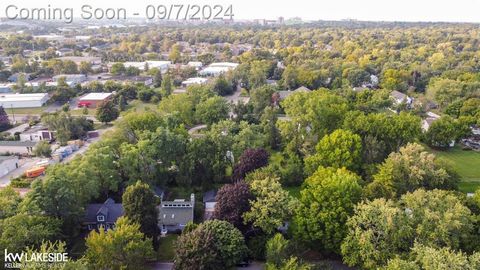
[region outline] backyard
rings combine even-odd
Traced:
[[[433,153],[438,157],[440,157],[451,162],[454,168],[459,174],[461,176],[462,180],[459,187],[462,192],[475,192],[476,189],[480,187],[480,153],[475,151],[471,151],[463,150],[458,146],[455,147],[447,151],[440,151],[429,149],[429,151]]]

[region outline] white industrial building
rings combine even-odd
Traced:
[[[0,94],[0,106],[6,108],[27,108],[40,107],[44,105],[48,100],[50,96],[46,93],[36,93],[32,94]]]
[[[146,61],[142,62],[124,62],[123,64],[125,68],[132,67],[134,67],[140,70],[145,70],[145,66],[147,65],[149,69],[156,68],[164,72],[168,69],[171,64],[171,61]]]
[[[6,175],[12,171],[18,168],[18,161],[19,161],[17,156],[0,156],[0,177],[2,177]]]
[[[185,87],[187,87],[194,84],[200,84],[198,85],[205,84],[208,80],[208,79],[200,77],[192,77],[194,78],[189,78],[186,80],[182,82],[182,86]]]
[[[209,65],[198,73],[201,75],[204,76],[217,76],[223,73],[227,72],[236,68],[239,64],[235,63],[225,62],[220,62],[216,63],[213,63]]]
[[[0,141],[0,153],[3,154],[9,154],[30,155],[33,153],[33,149],[34,149],[38,142],[27,141],[21,142],[23,141]]]
[[[36,142],[44,140],[49,141],[53,140],[54,138],[54,134],[45,127],[41,125],[37,125],[37,126],[30,127],[19,135],[20,141],[29,141]]]

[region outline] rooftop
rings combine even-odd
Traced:
[[[37,101],[41,100],[47,96],[49,95],[46,93],[36,93],[34,94],[4,94],[0,95],[0,102],[17,101]]]
[[[37,143],[38,142],[26,141],[0,141],[0,146],[19,146],[30,147],[34,147]]]
[[[99,93],[89,93],[84,96],[80,98],[80,101],[87,100],[104,100],[112,96],[112,93],[103,93],[97,92]]]

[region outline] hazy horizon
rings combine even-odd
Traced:
[[[291,2],[263,1],[255,1],[251,0],[237,1],[220,0],[214,1],[202,1],[196,0],[188,1],[168,1],[164,2],[148,0],[128,1],[123,0],[98,2],[89,0],[81,1],[74,4],[58,0],[24,0],[10,1],[6,0],[0,4],[0,18],[6,18],[5,10],[8,5],[15,5],[19,8],[47,8],[49,4],[51,8],[75,8],[75,18],[80,14],[82,5],[90,5],[95,8],[126,8],[128,17],[134,13],[140,14],[138,18],[144,17],[146,5],[175,4],[188,4],[211,5],[219,4],[224,6],[233,5],[234,20],[269,19],[299,17],[305,20],[338,20],[351,19],[365,21],[392,21],[415,22],[467,22],[476,23],[480,22],[480,0],[462,0],[443,2],[439,2],[431,0],[420,1],[416,0],[392,1],[368,0],[359,1],[347,0],[323,1],[312,2],[305,0],[299,0]]]

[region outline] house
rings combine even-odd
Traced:
[[[279,106],[279,103],[285,99],[289,96],[295,93],[306,92],[311,92],[311,90],[309,88],[302,86],[292,91],[287,90],[279,91],[275,92],[272,96],[272,103],[277,106]]]
[[[73,55],[74,51],[73,49],[69,48],[61,48],[56,51],[56,54],[61,57],[64,56],[69,55]]]
[[[14,84],[10,83],[6,84],[0,84],[0,93],[11,93],[12,91],[12,87],[13,89]]]
[[[9,76],[8,81],[13,83],[17,83],[19,79],[19,78],[23,76],[23,77],[26,82],[30,80],[31,79],[31,75],[26,73],[16,73]]]
[[[390,96],[393,101],[395,105],[399,105],[403,103],[404,103],[408,106],[412,105],[413,99],[405,94],[400,92],[396,90],[395,90],[390,93]]]
[[[96,108],[99,104],[108,100],[112,98],[113,94],[111,93],[88,93],[79,99],[78,106],[79,107]]]
[[[57,75],[52,78],[56,83],[60,78],[65,78],[65,82],[71,87],[84,82],[87,80],[87,76],[84,74],[60,74],[62,75]]]
[[[216,62],[218,63],[213,63],[209,65],[198,73],[202,76],[217,76],[224,73],[234,69],[240,64],[235,63],[225,62]]]
[[[30,128],[20,133],[19,138],[20,136],[20,141],[29,141],[36,142],[44,140],[48,141],[52,141],[54,139],[53,132],[49,131],[48,128],[45,127],[41,125],[37,125],[37,126],[30,127]]]
[[[187,63],[187,66],[192,67],[193,67],[197,70],[201,69],[203,67],[203,63],[198,61],[191,61]]]
[[[422,120],[422,129],[424,132],[428,131],[428,130],[432,123],[440,118],[440,116],[432,112],[426,112],[427,116],[426,118]]]
[[[79,56],[63,56],[65,57],[60,57],[57,59],[64,61],[72,61],[76,64],[79,65],[83,62],[90,63],[92,66],[99,65],[103,62],[102,61],[100,57]]]
[[[205,208],[204,216],[204,220],[208,220],[212,218],[214,211],[216,203],[216,199],[217,191],[215,190],[210,190],[206,192],[205,192],[203,196],[203,201]]]
[[[172,201],[162,201],[158,207],[159,213],[158,220],[158,224],[162,234],[171,233],[182,231],[189,222],[193,222],[194,216],[195,195],[192,193],[190,197],[190,201],[186,201],[185,199],[176,199]]]
[[[153,190],[155,195],[155,196],[161,200],[163,200],[163,199],[165,195],[165,190],[163,188],[156,186],[155,185]]]
[[[140,83],[146,86],[152,86],[154,81],[153,77],[149,76],[126,76],[120,75],[122,76],[114,76],[108,79],[108,80],[117,82],[123,84],[135,83],[134,84]]]
[[[113,229],[118,218],[124,215],[124,209],[122,203],[116,203],[113,199],[109,198],[102,204],[91,204],[87,205],[86,212],[85,216],[82,222],[83,227],[89,230],[97,230],[103,227],[104,230]]]
[[[143,62],[124,62],[123,64],[125,68],[132,67],[136,68],[142,71],[144,71],[147,66],[149,69],[156,68],[163,72],[165,72],[169,67],[171,63],[171,61],[145,61]],[[114,64],[112,62],[112,64],[110,66]]]
[[[24,94],[15,94],[0,94],[0,106],[3,106],[5,108],[27,108],[40,107],[44,105],[48,100],[50,96],[46,93]]]
[[[198,77],[192,77],[194,78],[189,78],[181,83],[183,87],[187,87],[191,85],[197,84],[202,85],[200,84],[205,84],[208,80],[209,79]]]
[[[16,156],[0,156],[0,177],[2,177],[6,175],[12,171],[18,168],[18,157]]]
[[[38,142],[27,141],[21,142],[23,141],[0,141],[0,153],[21,154],[28,155],[32,154],[33,150]]]

